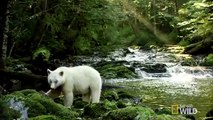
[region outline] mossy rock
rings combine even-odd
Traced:
[[[84,108],[87,104],[88,106],[88,102],[83,101],[80,99],[76,100],[75,100],[73,104],[73,107],[76,108]]]
[[[101,66],[97,67],[97,70],[100,72],[101,76],[102,76],[107,79],[118,78],[136,78],[137,76],[131,69],[127,67],[122,64],[117,63],[119,64],[108,63],[108,64]]]
[[[189,59],[184,59],[182,63],[181,64],[181,65],[186,66],[196,66],[197,65],[197,61],[196,61],[192,58],[187,58]]]
[[[84,117],[92,118],[96,118],[100,117],[107,112],[111,110],[113,110],[118,109],[116,105],[116,102],[111,102],[107,100],[104,101],[100,103],[96,103],[90,104],[86,106],[85,106],[83,114]]]
[[[6,95],[2,97],[3,100],[8,102],[9,100],[14,99],[14,100],[23,102],[26,108],[28,108],[27,113],[28,111],[28,116],[29,118],[38,116],[43,115],[55,115],[59,118],[62,119],[66,119],[77,118],[75,117],[79,115],[76,112],[72,111],[69,109],[60,104],[56,103],[50,98],[39,93],[34,90],[27,89],[27,90],[18,91],[11,94]]]
[[[117,93],[120,99],[129,98],[129,99],[133,99],[135,96],[129,93],[130,92],[122,91],[118,91]]]
[[[163,114],[167,114],[171,115],[172,114],[171,109],[163,107],[159,108],[158,108],[154,110],[156,114],[160,114],[158,115]]]
[[[180,115],[172,115],[164,114],[160,114],[162,115],[158,115],[153,119],[156,120],[191,120],[189,119],[188,119]]]
[[[0,103],[0,116],[1,120],[10,120],[17,119],[21,117],[21,113],[20,115],[19,111],[13,109],[8,107],[7,104],[7,102],[2,100],[1,98]]]
[[[148,73],[165,73],[167,71],[166,66],[165,64],[149,64],[151,65],[148,64],[146,65],[145,65],[143,69],[141,69]]]
[[[204,61],[203,65],[208,66],[213,66],[213,54],[209,54],[205,59],[205,63]]]
[[[123,102],[124,101],[119,100],[117,103],[117,107],[120,108],[124,108],[128,106]]]
[[[54,115],[41,115],[39,116],[35,116],[37,117],[30,118],[30,120],[63,120],[59,118]]]
[[[103,116],[103,120],[146,120],[151,119],[154,115],[155,117],[155,114],[153,110],[149,108],[143,107],[136,107],[130,106],[125,108],[114,110],[113,110],[109,112]]]
[[[102,92],[102,98],[105,99],[109,100],[110,101],[115,100],[116,102],[119,98],[118,94],[116,93],[118,92],[112,91],[104,91],[106,92]]]

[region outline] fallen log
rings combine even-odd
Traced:
[[[34,81],[42,81],[40,82],[47,80],[47,77],[46,76],[36,75],[30,73],[26,73],[20,72],[9,71],[5,69],[0,69],[0,75],[3,76],[4,76],[11,79],[17,79],[25,81],[29,80]]]
[[[183,52],[190,54],[198,54],[211,53],[212,52],[212,48],[211,48],[213,45],[213,40],[211,39],[209,40],[208,38],[207,40],[203,40],[189,45],[185,47],[185,51]]]
[[[45,91],[49,89],[49,86],[47,80],[47,76],[35,75],[31,73],[16,72],[7,70],[5,69],[0,69],[0,73],[1,77],[6,77],[7,81],[1,81],[1,85],[3,82],[7,82],[3,84],[9,84],[9,80],[13,79],[14,80],[19,80],[21,83],[21,88],[18,89],[32,89],[41,90],[45,90]],[[11,85],[10,87],[12,87]]]
[[[0,69],[0,76],[2,77],[6,77],[7,79],[6,84],[10,84],[7,82],[12,79],[17,80],[19,80],[21,82],[21,86],[17,89],[13,90],[13,91],[17,90],[26,89],[34,89],[40,91],[40,90],[44,91],[48,91],[49,90],[49,86],[47,80],[47,76],[36,75],[31,73],[17,72],[11,71],[4,69]],[[104,83],[103,82],[102,89],[105,90],[115,88],[119,88],[122,86],[108,85]],[[0,85],[2,85],[2,81],[0,81],[1,84]],[[8,86],[12,87],[11,85]]]

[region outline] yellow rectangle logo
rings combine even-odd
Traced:
[[[178,105],[172,105],[172,114],[179,114],[178,108],[179,109]]]

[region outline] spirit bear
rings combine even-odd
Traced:
[[[51,89],[46,93],[44,93],[48,96],[53,97],[59,96],[61,93],[62,92],[64,96],[64,105],[67,107],[71,107],[73,103],[73,98],[75,94],[82,94],[82,100],[88,102],[92,101],[92,103],[98,103],[100,99],[101,90],[102,86],[102,82],[101,77],[99,72],[93,68],[88,66],[78,66],[74,67],[60,67],[53,71],[47,69],[48,77],[48,82],[50,86]],[[62,88],[59,90],[57,89]]]

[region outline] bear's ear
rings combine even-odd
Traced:
[[[63,72],[64,73],[62,70],[59,74],[61,76],[63,76]]]
[[[47,69],[47,74],[49,75],[52,71],[49,69]]]

